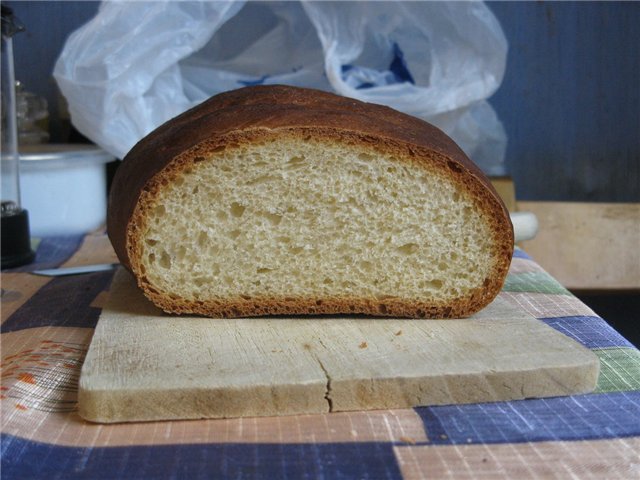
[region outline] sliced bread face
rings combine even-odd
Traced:
[[[175,154],[156,157],[158,138],[133,150],[121,167],[148,164],[142,179],[128,179],[119,171],[110,200],[109,229],[115,249],[135,275],[142,290],[156,305],[168,312],[230,317],[281,314],[360,314],[409,317],[454,318],[467,316],[487,305],[497,294],[505,279],[513,249],[513,233],[505,207],[479,171],[460,159],[459,148],[448,155],[441,142],[406,141],[412,135],[420,137],[422,124],[384,107],[371,106],[371,114],[387,113],[391,118],[362,121],[362,110],[370,107],[358,102],[356,108],[326,109],[318,114],[309,104],[304,112],[294,107],[298,121],[269,121],[276,112],[285,115],[292,96],[258,101],[259,111],[271,111],[264,121],[246,111],[246,105],[212,108],[219,118],[198,124],[198,113],[191,124],[179,116],[176,129],[160,131],[161,140],[183,142],[185,127],[210,129]],[[329,94],[293,89],[296,96]],[[387,130],[367,127],[369,121],[373,126],[387,122]],[[244,89],[249,101],[256,100],[250,89]],[[134,196],[130,192],[131,185],[142,186]],[[405,129],[400,136],[392,134],[399,126]],[[424,130],[433,136],[433,126]]]

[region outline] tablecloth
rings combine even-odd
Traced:
[[[76,413],[77,384],[83,359],[108,291],[113,272],[51,278],[27,273],[37,268],[94,263],[114,259],[105,235],[98,232],[86,236],[45,238],[38,245],[36,261],[31,265],[2,272],[1,381],[0,389],[2,478],[92,479],[199,478],[301,479],[544,478],[640,478],[640,352],[554,279],[523,251],[517,249],[501,296],[590,349],[600,358],[601,371],[596,390],[591,394],[517,401],[294,416],[100,425],[84,421]]]

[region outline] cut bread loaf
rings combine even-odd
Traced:
[[[319,91],[281,86],[259,86],[223,93],[171,120],[140,141],[125,158],[114,179],[109,200],[108,233],[121,262],[132,271],[145,295],[164,311],[228,317],[276,314],[335,314],[354,313],[387,316],[443,318],[465,317],[488,305],[502,287],[513,254],[513,232],[507,210],[485,176],[445,134],[429,124],[386,107],[364,103]]]

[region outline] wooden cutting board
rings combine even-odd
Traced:
[[[218,319],[168,316],[159,311],[140,293],[128,271],[116,272],[109,299],[100,318],[82,370],[79,386],[79,414],[88,421],[103,422],[279,415],[409,407],[427,405],[507,400],[572,394],[591,391],[596,385],[600,362],[591,351],[499,298],[469,320],[418,320],[365,318],[361,317]]]

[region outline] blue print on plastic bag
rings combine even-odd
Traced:
[[[261,85],[271,76],[269,75],[263,75],[263,76],[257,79],[253,80],[238,80],[238,83],[245,86],[250,86]]]
[[[393,47],[393,58],[387,71],[380,71],[364,67],[349,65],[342,65],[341,70],[343,80],[352,87],[358,89],[362,89],[408,82],[408,83],[415,84],[413,77],[410,72],[404,59],[404,55],[398,44],[394,42]]]
[[[397,43],[393,43],[393,49],[394,57],[388,69],[393,73],[397,80],[397,83],[408,82],[412,84],[416,84],[408,68],[402,51]]]

